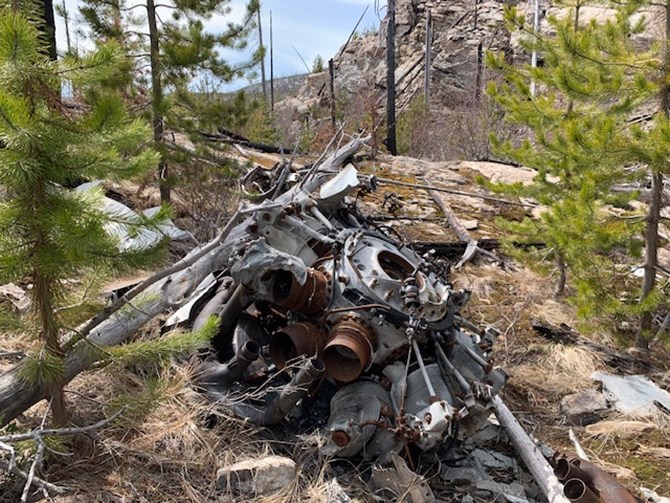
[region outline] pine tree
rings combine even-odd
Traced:
[[[104,45],[81,59],[66,58],[59,62],[50,61],[43,51],[43,44],[34,20],[35,10],[30,3],[24,1],[20,10],[15,2],[0,4],[0,167],[0,185],[3,195],[0,204],[0,281],[29,281],[32,286],[32,313],[42,349],[23,363],[24,377],[45,383],[55,423],[64,423],[67,417],[63,392],[65,350],[61,344],[62,331],[66,328],[59,311],[67,290],[66,281],[103,268],[120,268],[141,265],[155,258],[154,250],[131,250],[121,253],[116,239],[104,230],[112,219],[100,210],[101,192],[75,191],[65,188],[87,179],[125,179],[143,174],[157,161],[157,154],[149,148],[150,132],[141,121],[128,119],[121,96],[103,86],[124,55],[115,44]],[[77,106],[70,106],[61,99],[60,87],[65,78],[78,90]],[[153,222],[113,217],[137,228]]]
[[[492,140],[498,152],[519,163],[537,170],[538,174],[531,186],[498,187],[503,190],[533,197],[546,208],[539,219],[508,224],[516,234],[544,240],[557,263],[566,268],[575,291],[573,298],[583,315],[608,315],[614,320],[631,319],[638,314],[649,316],[662,297],[656,288],[643,289],[640,298],[630,293],[640,289],[639,281],[630,273],[629,262],[639,259],[641,249],[645,242],[648,253],[655,251],[658,219],[652,214],[645,220],[643,216],[627,210],[627,204],[636,194],[614,193],[615,186],[634,181],[643,182],[650,176],[655,181],[667,169],[670,152],[669,122],[666,113],[658,113],[650,123],[630,123],[634,112],[657,102],[663,85],[663,52],[648,42],[647,18],[639,16],[643,3],[606,3],[616,14],[605,21],[579,19],[581,2],[570,5],[562,4],[568,16],[548,18],[552,34],[537,35],[514,7],[507,10],[506,19],[511,29],[523,32],[523,48],[529,53],[536,50],[544,63],[538,67],[510,64],[500,55],[488,54],[488,64],[502,73],[505,82],[489,84],[489,93],[506,111],[508,120],[526,127],[531,137],[517,144]],[[531,81],[537,86],[537,94],[531,94]],[[645,348],[646,342],[638,337],[637,345]],[[536,259],[548,253],[536,250]]]
[[[163,142],[166,128],[177,130],[184,129],[191,134],[200,114],[199,102],[191,92],[194,80],[207,77],[223,82],[228,82],[242,75],[259,61],[263,51],[260,47],[250,61],[237,65],[231,65],[221,58],[220,51],[226,49],[245,49],[259,7],[258,0],[249,0],[244,17],[240,23],[227,23],[226,28],[217,34],[205,29],[205,22],[216,16],[224,16],[230,12],[230,0],[171,0],[158,4],[153,0],[127,5],[125,0],[85,0],[86,6],[80,10],[94,32],[116,37],[122,36],[127,38],[128,30],[124,25],[130,15],[134,16],[132,20],[147,37],[149,46],[131,55],[141,64],[145,64],[148,55],[150,70],[151,106],[151,121],[153,125],[155,146],[161,156],[158,167],[162,202],[169,202],[172,182],[169,172],[170,153]],[[192,134],[190,140],[199,141],[198,135]],[[146,19],[136,13],[146,11]]]
[[[317,54],[312,64],[312,73],[319,73],[324,71],[324,63],[323,59],[321,55]]]

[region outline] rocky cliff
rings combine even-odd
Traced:
[[[497,50],[510,51],[510,38],[503,24],[503,7],[505,2],[498,0],[457,0],[448,2],[437,0],[398,0],[396,18],[396,74],[397,90],[400,104],[423,90],[425,70],[425,45],[427,12],[430,12],[432,20],[431,95],[439,102],[447,103],[471,98],[476,93],[476,85],[484,82],[486,69],[483,60],[483,53],[487,50]],[[336,94],[352,96],[366,90],[384,91],[386,74],[385,52],[386,48],[386,22],[382,20],[381,31],[353,39],[335,58],[336,75],[335,80]],[[327,74],[311,75],[301,93],[302,97],[326,96],[329,90],[324,84],[327,80]]]

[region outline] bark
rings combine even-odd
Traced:
[[[554,295],[556,298],[560,298],[564,296],[567,277],[566,272],[566,266],[562,252],[557,252],[556,257],[556,264],[559,274],[555,288]]]
[[[267,108],[268,98],[266,78],[265,67],[265,57],[264,53],[260,63],[261,70],[262,90],[264,99],[264,103]],[[263,42],[262,27],[262,23],[261,8],[259,3],[257,14],[259,42],[260,47],[264,48]]]
[[[396,99],[395,86],[395,11],[395,0],[388,0],[387,11],[388,20],[387,33],[387,52],[386,56],[387,68],[386,84],[387,88],[387,147],[391,155],[397,155],[396,138],[396,126],[395,103]]]
[[[644,274],[640,298],[641,302],[648,298],[656,286],[657,251],[659,241],[658,231],[663,192],[663,174],[658,167],[652,167],[652,180],[650,198],[648,209],[645,236],[645,251]],[[661,105],[658,113],[664,115],[667,119],[670,109],[670,83],[668,79],[670,71],[670,0],[667,0],[665,8],[665,17],[666,21],[665,32],[665,47],[663,67],[664,78],[660,93]],[[636,338],[636,346],[641,349],[648,349],[653,319],[653,312],[649,309],[645,309],[641,315],[639,327]]]
[[[43,29],[45,40],[47,44],[47,53],[51,61],[57,61],[56,35],[55,34],[55,20],[53,4],[53,0],[44,0],[43,4],[44,10],[44,25]]]
[[[39,324],[41,341],[46,354],[61,361],[65,358],[59,339],[59,328],[56,320],[54,300],[55,291],[58,286],[56,279],[44,273],[37,263],[33,268],[32,280],[33,284],[33,312]],[[54,423],[58,426],[63,426],[67,421],[67,417],[62,376],[55,376],[46,380],[46,392],[51,401],[51,407]],[[44,224],[37,218],[34,222],[33,232],[35,239],[32,251],[34,255],[38,256],[53,247]],[[34,195],[34,202],[35,208],[45,207],[47,203],[46,190],[46,182],[44,178],[39,178],[35,186]],[[41,380],[43,376],[36,376]]]
[[[494,396],[492,402],[498,419],[507,432],[509,437],[538,485],[550,503],[569,503],[568,499],[563,495],[563,486],[558,480],[549,464],[533,441],[523,429],[512,413],[502,401],[499,396]]]
[[[266,153],[287,154],[291,154],[295,151],[290,148],[262,143],[258,142],[254,142],[242,136],[222,128],[218,128],[221,134],[216,134],[201,132],[202,135],[210,141],[235,144],[251,148]]]
[[[161,77],[161,72],[159,38],[156,11],[154,0],[147,0],[147,18],[149,27],[150,49],[150,58],[152,89],[152,107],[154,139],[155,145],[161,156],[158,167],[158,174],[161,202],[165,203],[169,203],[171,198],[170,189],[167,181],[168,175],[168,165],[162,145],[164,131],[163,116],[163,91]]]

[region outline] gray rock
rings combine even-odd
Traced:
[[[475,466],[451,467],[447,466],[443,467],[440,474],[442,479],[456,485],[468,484],[472,484],[489,479],[487,475],[481,467],[479,465]]]
[[[248,495],[263,495],[277,491],[287,486],[295,479],[297,471],[296,464],[292,459],[279,456],[267,456],[263,458],[241,461],[230,466],[222,468],[217,471],[217,486],[222,489]]]
[[[481,464],[487,468],[500,471],[504,470],[517,471],[517,464],[516,460],[499,452],[493,451],[488,451],[481,449],[476,449],[472,451],[471,456],[478,460]]]
[[[585,391],[565,396],[561,401],[561,412],[564,419],[567,424],[583,426],[599,421],[608,409],[608,404],[607,399],[603,393],[592,390]]]

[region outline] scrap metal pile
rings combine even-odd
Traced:
[[[339,171],[333,170],[355,150],[356,146],[343,149],[304,176],[279,176],[292,186],[279,197],[245,210],[248,216],[236,238],[228,268],[194,301],[203,306],[198,315],[190,315],[197,328],[211,315],[221,318],[222,341],[218,343],[219,353],[232,355],[228,362],[211,365],[200,380],[211,396],[236,416],[261,425],[278,425],[287,415],[299,413],[298,403],[307,395],[315,395],[326,380],[339,386],[330,404],[325,451],[344,458],[358,454],[388,462],[390,454],[410,443],[426,451],[485,420],[493,410],[489,399],[505,384],[506,374],[494,365],[490,354],[497,332],[492,329],[480,330],[462,318],[460,312],[468,300],[469,291],[454,289],[448,280],[449,265],[428,255],[419,256],[392,231],[371,224],[355,210],[354,197],[362,191],[374,190],[374,178],[361,176],[351,163]]]

